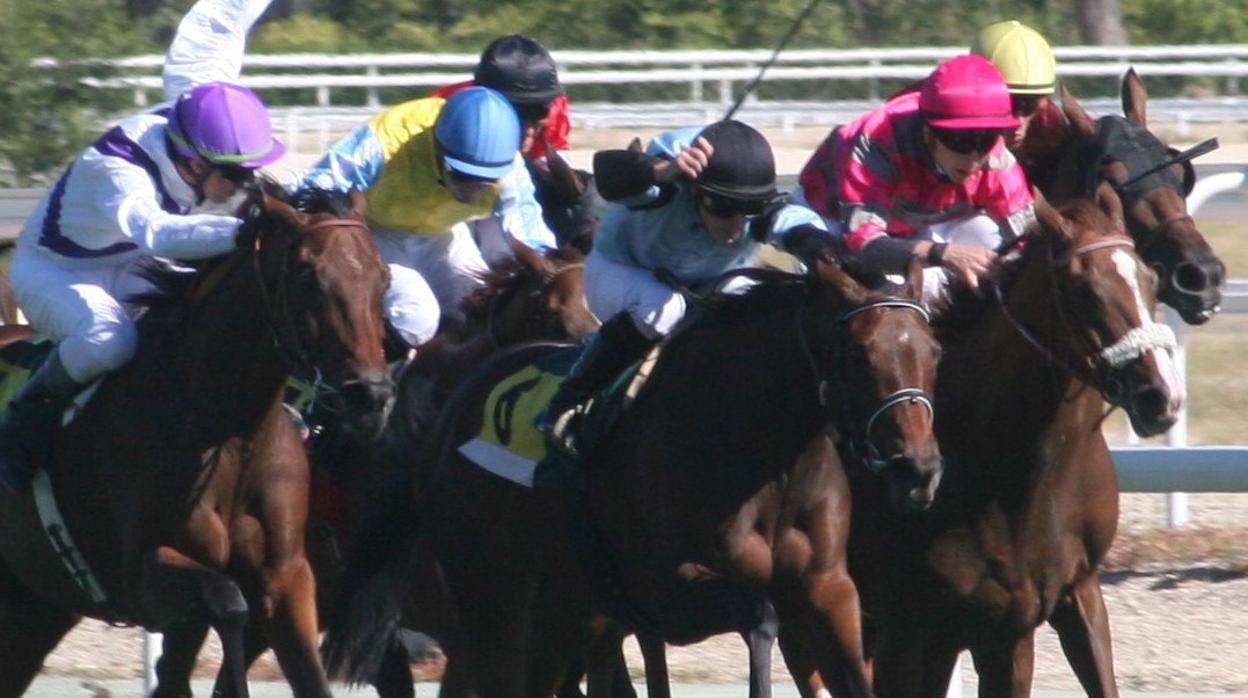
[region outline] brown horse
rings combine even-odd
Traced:
[[[147,299],[136,359],[103,381],[81,414],[58,434],[48,475],[65,525],[51,529],[58,537],[60,560],[36,516],[31,497],[4,496],[1,547],[5,569],[0,581],[0,697],[21,695],[57,642],[83,615],[160,630],[188,620],[211,625],[221,635],[229,684],[237,695],[247,695],[242,635],[248,621],[263,627],[296,696],[330,696],[317,651],[315,584],[303,548],[308,499],[308,465],[299,436],[280,403],[286,378],[291,369],[316,370],[343,395],[344,419],[361,435],[377,434],[393,390],[383,358],[381,300],[388,274],[364,221],[362,196],[348,201],[312,192],[296,199],[306,213],[280,199],[280,189],[266,183],[252,193],[239,249],[192,274],[153,270],[150,277],[160,291]]]
[[[1137,244],[1138,254],[1159,273],[1158,299],[1176,309],[1187,323],[1200,324],[1209,320],[1218,309],[1226,270],[1187,212],[1185,198],[1195,184],[1195,173],[1189,160],[1179,161],[1152,174],[1145,174],[1177,153],[1147,129],[1146,114],[1147,91],[1132,68],[1122,79],[1122,101],[1125,117],[1110,115],[1093,121],[1064,86],[1061,93],[1066,123],[1041,124],[1033,122],[1019,155],[1033,183],[1053,202],[1091,197],[1102,180],[1113,185],[1124,202],[1126,227]]]
[[[956,297],[938,332],[944,349],[937,377],[937,433],[948,462],[940,500],[922,517],[899,517],[888,512],[878,484],[867,477],[851,477],[855,506],[850,562],[869,619],[867,650],[874,657],[875,687],[880,696],[943,696],[959,651],[969,647],[980,675],[980,696],[1027,696],[1031,687],[1033,629],[1042,622],[1052,623],[1088,695],[1115,696],[1108,622],[1095,571],[1114,537],[1118,509],[1114,469],[1101,430],[1103,398],[1125,409],[1138,433],[1152,436],[1172,425],[1183,398],[1183,387],[1168,353],[1174,338],[1152,319],[1155,278],[1124,231],[1119,200],[1106,183],[1097,190],[1100,207],[1082,199],[1063,206],[1061,215],[1042,202],[1039,208],[1043,231],[1013,255],[986,298]]]
[[[440,335],[422,348],[401,375],[395,409],[379,442],[363,444],[354,439],[337,439],[332,426],[311,453],[321,484],[341,506],[335,516],[313,510],[307,546],[318,584],[318,606],[322,618],[330,617],[334,587],[356,529],[375,502],[378,480],[388,477],[388,471],[420,446],[445,397],[473,367],[504,347],[538,339],[577,340],[597,328],[598,323],[584,302],[582,253],[570,246],[542,254],[516,243],[514,260],[496,266],[484,278],[485,286],[462,303],[467,322],[461,336]],[[165,632],[162,656],[156,667],[158,682],[153,698],[173,698],[190,695],[190,677],[208,628],[200,624],[180,626]],[[380,695],[390,698],[414,695],[406,653],[392,646],[374,682]],[[409,617],[422,619],[407,625],[431,632],[449,623],[440,611],[435,578],[426,594],[409,598]],[[267,647],[263,636],[247,632],[246,661],[249,666]],[[217,695],[232,695],[219,676]]]
[[[343,590],[350,612],[338,615],[326,642],[332,653],[349,655],[357,666],[373,661],[385,629],[376,625],[411,560],[433,553],[443,568],[463,632],[448,653],[449,662],[482,696],[549,695],[561,681],[568,662],[599,645],[588,638],[604,634],[603,610],[656,636],[681,642],[714,632],[732,605],[770,597],[794,641],[816,658],[829,683],[847,695],[869,695],[863,667],[856,595],[843,555],[848,523],[848,483],[834,460],[797,458],[813,435],[831,424],[859,442],[888,480],[895,499],[917,509],[930,504],[941,470],[925,393],[932,384],[936,349],[923,313],[914,300],[868,292],[831,262],[819,262],[815,282],[764,287],[728,304],[721,319],[694,326],[670,341],[638,398],[588,459],[584,494],[528,489],[497,477],[464,459],[456,449],[480,430],[485,399],[497,381],[553,350],[546,345],[527,346],[494,359],[460,388],[444,411],[423,467],[433,475],[399,511],[417,519],[414,537],[371,530],[371,559],[350,571],[360,579]],[[920,276],[915,268],[907,291],[915,299]],[[716,626],[711,632],[701,625],[709,614]]]

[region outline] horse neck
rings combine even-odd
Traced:
[[[161,347],[157,360],[148,362],[150,370],[160,373],[164,381],[184,383],[181,394],[187,402],[193,419],[200,424],[219,426],[233,432],[241,425],[257,425],[274,405],[284,385],[288,371],[277,349],[266,296],[253,261],[244,257],[236,267],[188,311],[185,328]]]
[[[1066,344],[1068,331],[1062,318],[1047,254],[1028,254],[1004,299],[1009,317],[996,302],[989,307],[971,332],[946,346],[938,371],[937,419],[941,446],[947,458],[974,477],[983,476],[995,480],[1031,477],[1025,462],[1030,463],[1052,425],[1066,396],[1079,385],[1065,368],[1054,364],[1051,357],[1064,362],[1071,361]],[[1016,322],[1044,348],[1044,353],[1024,337]]]

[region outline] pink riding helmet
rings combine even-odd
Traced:
[[[1019,120],[1012,115],[1011,98],[1006,82],[996,67],[989,60],[977,55],[965,55],[953,58],[939,65],[923,83],[920,95],[920,110],[927,123],[936,128],[958,130],[1012,129],[1018,126]]]
[[[285,152],[285,146],[273,136],[267,108],[261,99],[247,87],[225,82],[214,82],[197,86],[180,95],[170,113],[168,133],[177,151],[184,156],[197,158],[218,165],[230,165],[251,169],[262,167],[280,159]]]

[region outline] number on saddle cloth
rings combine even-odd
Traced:
[[[460,453],[484,469],[524,486],[555,489],[578,485],[581,477],[580,464],[574,457],[548,447],[546,438],[533,427],[533,420],[544,408],[579,356],[581,349],[577,346],[552,351],[494,382],[484,403],[482,427],[479,433],[458,448]],[[591,398],[587,410],[579,425],[578,440],[586,452],[592,451],[628,407],[640,386],[636,378],[647,360],[632,366]]]

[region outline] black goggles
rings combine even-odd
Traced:
[[[445,173],[448,178],[462,184],[492,184],[498,180],[486,177],[482,177],[460,172],[450,167],[445,167]]]
[[[965,155],[974,153],[985,154],[993,147],[1002,134],[1001,130],[954,130],[932,128],[936,139],[943,145],[954,152]]]
[[[710,193],[704,192],[698,196],[699,205],[710,215],[719,218],[731,218],[739,215],[747,219],[751,219],[760,216],[775,199],[735,199]]]
[[[255,170],[235,165],[228,165],[214,164],[213,169],[220,173],[224,179],[233,184],[241,186],[251,183],[255,177]]]
[[[1033,115],[1038,109],[1044,97],[1043,95],[1029,94],[1011,94],[1012,114],[1016,117],[1028,117]]]

